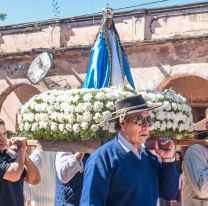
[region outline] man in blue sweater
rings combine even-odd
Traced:
[[[104,121],[117,120],[115,128],[119,131],[119,135],[113,140],[105,144],[93,153],[87,162],[85,169],[84,182],[80,206],[156,206],[157,204],[158,197],[168,200],[172,200],[176,195],[178,188],[178,177],[174,161],[174,147],[170,150],[164,150],[160,149],[157,142],[155,142],[155,149],[157,154],[162,157],[162,164],[159,163],[157,157],[149,152],[149,151],[143,148],[141,144],[145,143],[148,137],[151,124],[151,119],[149,115],[149,110],[155,109],[157,107],[148,107],[141,95],[136,95],[116,102],[116,117]],[[166,145],[166,142],[161,143]]]

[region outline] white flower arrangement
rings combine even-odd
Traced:
[[[115,111],[115,102],[119,99],[125,98],[135,94],[131,92],[114,90],[116,89],[112,87],[110,88],[105,88],[97,90],[93,89],[74,89],[66,91],[61,91],[53,90],[34,96],[22,107],[20,115],[18,116],[19,128],[22,134],[22,135],[36,139],[41,138],[53,140],[62,139],[75,140],[86,140],[99,138],[103,136],[107,138],[115,137],[116,133],[114,127],[114,123],[105,123],[99,127],[98,124],[102,122],[110,113]]]
[[[53,140],[62,139],[75,140],[89,140],[103,137],[107,138],[116,137],[116,132],[114,128],[114,122],[108,122],[104,123],[100,126],[97,126],[109,115],[115,111],[115,104],[118,99],[122,99],[137,94],[141,94],[149,106],[163,105],[154,110],[150,111],[150,115],[154,122],[153,126],[150,129],[150,136],[179,136],[186,135],[189,127],[193,126],[191,108],[185,98],[180,95],[178,95],[172,90],[166,90],[163,92],[152,90],[129,92],[116,90],[112,87],[97,90],[93,89],[74,89],[66,91],[61,91],[53,90],[34,96],[22,107],[20,115],[18,116],[19,128],[22,134],[27,137],[48,139]]]
[[[192,128],[194,124],[192,121],[193,119],[191,111],[191,108],[186,99],[179,94],[177,95],[174,90],[168,89],[163,92],[152,90],[141,91],[137,92],[137,94],[141,94],[149,106],[154,106],[158,105],[162,103],[162,106],[156,109],[149,112],[151,117],[152,117],[154,123],[150,129],[150,136],[154,135],[157,136],[178,136],[178,137],[182,136],[187,135],[187,130],[189,129],[189,132],[194,131],[188,128]]]

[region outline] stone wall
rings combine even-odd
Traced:
[[[193,76],[199,77],[208,80],[208,32],[207,28],[208,10],[208,2],[151,9],[142,9],[123,12],[115,13],[114,17],[114,21],[121,40],[124,51],[127,56],[136,88],[139,90],[146,89],[155,89],[162,90],[174,80],[182,77]],[[23,71],[26,73],[33,59],[42,52],[47,51],[52,53],[54,58],[53,65],[45,80],[48,84],[55,81],[66,79],[68,84],[64,81],[59,82],[50,87],[60,89],[81,88],[86,75],[90,58],[91,49],[98,30],[102,15],[70,18],[64,19],[30,23],[17,25],[13,25],[0,27],[0,108],[3,104],[6,111],[12,106],[7,98],[17,87],[23,87],[20,85],[31,85],[21,71],[18,70],[19,63],[24,66]],[[35,91],[43,92],[49,90],[43,80],[36,85],[31,86],[35,89],[28,91],[32,95]],[[13,112],[10,117],[15,123],[15,117]],[[193,98],[191,94],[187,94],[191,103]],[[12,93],[18,98],[18,93]],[[27,91],[26,86],[22,89]],[[203,106],[203,101],[199,104]],[[17,99],[25,99],[21,97]]]

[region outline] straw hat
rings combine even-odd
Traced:
[[[208,108],[205,113],[206,114],[206,118],[200,121],[193,126],[194,131],[195,130],[200,130],[198,131],[203,130],[208,130],[206,128],[206,124],[208,121]]]

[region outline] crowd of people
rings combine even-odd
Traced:
[[[171,200],[178,201],[181,192],[183,176],[184,180],[182,200],[182,205],[186,206],[199,205],[207,200],[208,180],[207,158],[208,154],[208,149],[200,145],[194,145],[188,149],[183,160],[181,153],[177,151],[174,158],[174,147],[169,150],[160,149],[156,140],[155,145],[155,155],[141,145],[146,142],[151,124],[151,119],[148,112],[155,107],[147,107],[144,100],[141,95],[136,95],[116,102],[116,110],[126,109],[126,113],[124,117],[118,113],[115,120],[115,128],[119,133],[117,137],[103,145],[92,154],[84,153],[58,152],[40,152],[35,150],[29,158],[26,152],[26,138],[15,137],[11,139],[7,140],[6,126],[3,120],[0,121],[0,206],[22,206],[26,205],[41,206],[62,206],[94,205],[99,206],[110,205],[108,206],[125,205],[171,205]],[[163,140],[160,144],[166,144],[167,140]],[[27,200],[25,203],[23,192]]]

